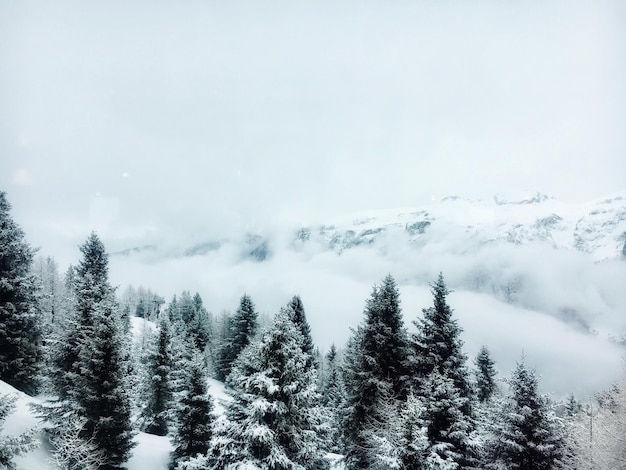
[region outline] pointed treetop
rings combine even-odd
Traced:
[[[83,258],[80,262],[76,270],[78,275],[82,277],[91,276],[93,280],[96,284],[108,284],[108,257],[103,243],[95,232],[91,232],[85,243],[79,248],[83,254]]]
[[[304,338],[304,344],[303,346],[304,352],[312,356],[314,348],[309,324],[307,320],[303,303],[301,299],[298,295],[295,295],[288,304],[289,313],[292,321],[300,331]]]

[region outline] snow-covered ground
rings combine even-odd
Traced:
[[[172,448],[168,438],[142,433],[138,433],[135,437],[137,445],[133,450],[133,454],[127,465],[128,470],[166,470],[169,462],[169,454]],[[17,390],[4,382],[0,381],[0,394],[7,394],[17,396],[15,411],[9,416],[5,422],[2,433],[6,435],[18,435],[30,429],[38,427],[39,421],[30,408],[30,404],[40,402],[38,398],[31,397]],[[18,470],[51,470],[56,468],[50,459],[51,455],[40,437],[40,446],[29,453],[14,459]]]
[[[137,444],[133,450],[132,455],[126,465],[127,470],[168,470],[169,455],[172,450],[172,446],[167,436],[157,436],[140,432],[134,438]],[[18,435],[28,430],[38,426],[39,421],[33,414],[29,406],[30,404],[39,402],[39,398],[33,398],[17,390],[4,382],[0,381],[0,394],[17,395],[16,409],[6,420],[2,433],[6,435]],[[38,448],[27,454],[14,459],[18,470],[52,470],[56,468],[50,459],[51,454],[42,441]],[[215,400],[215,414],[222,417],[224,413],[224,404],[233,399],[226,391],[224,384],[214,379],[209,379],[209,392]],[[329,459],[334,470],[344,470],[341,461],[341,456],[336,454],[329,454]],[[134,320],[133,324],[141,323]]]
[[[168,436],[157,436],[139,432],[135,438],[137,445],[133,450],[132,456],[127,463],[128,470],[167,470],[169,461],[169,454],[173,450]]]

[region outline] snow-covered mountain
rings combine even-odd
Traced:
[[[483,245],[502,242],[514,244],[543,243],[551,247],[588,253],[595,261],[617,258],[624,255],[626,248],[626,192],[581,204],[564,203],[542,193],[506,195],[498,194],[491,200],[471,200],[456,196],[447,197],[418,208],[369,211],[310,226],[263,230],[256,233],[242,233],[235,236],[205,239],[167,252],[167,256],[201,256],[221,249],[225,246],[237,246],[241,256],[263,262],[282,249],[300,250],[313,245],[319,250],[331,250],[338,253],[360,246],[372,245],[385,252],[387,243],[405,243],[416,248],[445,239],[452,240],[460,251],[473,250]],[[158,243],[149,243],[139,247],[132,247],[117,251],[113,255],[128,255],[134,253],[151,253],[164,255]]]
[[[357,246],[383,242],[389,233],[404,234],[407,242],[421,247],[432,240],[431,233],[438,239],[443,236],[463,240],[469,246],[503,241],[515,244],[546,243],[555,248],[563,248],[588,253],[596,260],[615,258],[622,255],[626,239],[626,193],[583,204],[566,204],[541,193],[519,196],[512,198],[497,194],[492,201],[474,201],[457,197],[448,197],[421,209],[410,211],[381,211],[355,218],[351,222],[303,228],[297,232],[297,241],[302,244],[316,239],[337,252]]]

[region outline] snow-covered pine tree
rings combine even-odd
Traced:
[[[410,394],[402,411],[401,425],[402,427],[402,436],[398,450],[400,463],[399,468],[406,470],[426,470],[425,463],[429,446],[428,436],[427,435],[428,423],[426,415],[426,409],[421,401],[417,396]]]
[[[443,274],[439,274],[437,281],[432,285],[433,307],[423,309],[423,317],[414,322],[417,332],[410,337],[413,351],[414,387],[424,404],[428,418],[428,437],[431,450],[431,460],[444,462],[448,465],[457,465],[461,468],[468,468],[473,465],[477,453],[470,436],[474,429],[471,401],[471,390],[466,363],[467,357],[462,351],[461,329],[452,315],[453,311],[447,303],[448,290],[443,279]]]
[[[211,316],[204,306],[201,296],[196,292],[192,300],[193,309],[191,317],[187,323],[188,334],[192,337],[193,342],[199,352],[206,355],[208,353],[207,348],[210,347],[212,332],[212,322]]]
[[[115,317],[116,307],[112,302],[102,301],[94,312],[94,320],[93,337],[89,343],[83,342],[80,353],[81,374],[76,383],[80,386],[79,401],[83,415],[86,419],[83,435],[85,439],[92,439],[95,446],[105,457],[105,463],[100,468],[107,470],[119,469],[123,463],[127,461],[134,446],[133,438],[134,434],[131,424],[131,398],[128,384],[129,370],[129,357],[124,343],[125,339],[119,319]]]
[[[212,461],[213,468],[262,468],[274,470],[298,470],[322,468],[324,463],[317,429],[320,423],[319,397],[316,390],[317,377],[315,369],[305,366],[309,355],[303,351],[304,338],[291,319],[291,312],[284,308],[275,316],[274,323],[262,338],[252,343],[241,353],[229,377],[229,382],[232,386],[234,399],[227,409],[227,422],[222,426],[213,442]]]
[[[258,328],[258,313],[256,312],[254,304],[248,295],[244,294],[240,300],[240,304],[234,316],[229,323],[230,330],[227,338],[223,343],[220,348],[216,365],[216,375],[219,380],[225,380],[230,373],[234,362],[247,345],[250,344],[256,333]]]
[[[36,393],[39,383],[39,370],[42,359],[41,337],[42,331],[41,319],[37,309],[38,284],[34,275],[31,271],[34,255],[34,251],[25,240],[24,233],[11,217],[11,206],[7,199],[5,192],[0,191],[0,379],[27,393]]]
[[[159,331],[156,340],[156,348],[149,361],[147,378],[149,382],[148,387],[148,400],[142,413],[143,425],[143,430],[148,433],[163,436],[167,434],[170,420],[170,415],[173,396],[172,394],[171,371],[173,360],[171,348],[171,334],[168,316],[163,316],[159,323]]]
[[[85,365],[81,363],[80,351],[89,349],[89,345],[94,335],[94,321],[95,311],[102,302],[113,303],[113,290],[108,281],[108,262],[104,246],[96,234],[92,232],[80,249],[83,254],[83,258],[77,267],[73,269],[71,277],[67,281],[69,286],[75,291],[71,302],[74,311],[70,312],[67,321],[61,330],[50,338],[51,369],[47,372],[50,376],[54,393],[61,402],[65,401],[65,408],[79,408],[81,387],[76,382],[81,376]]]
[[[566,406],[566,457],[564,458],[565,468],[573,470],[604,469],[610,469],[623,470],[626,466],[626,446],[623,439],[626,434],[626,359],[622,365],[621,373],[609,389],[596,395],[595,400],[591,403],[582,404],[576,400],[570,398]]]
[[[32,430],[17,436],[8,436],[1,432],[6,419],[15,409],[16,396],[6,395],[0,395],[0,468],[11,470],[15,470],[16,468],[13,462],[13,458],[28,452],[36,448],[39,444],[35,439],[34,430]]]
[[[171,455],[170,468],[174,469],[183,465],[186,461],[195,457],[207,455],[213,432],[213,398],[208,394],[206,373],[202,357],[196,353],[186,367],[187,371],[187,378],[185,390],[180,402],[177,413],[177,424],[173,439],[174,450]]]
[[[451,468],[473,468],[477,453],[471,436],[474,426],[472,419],[463,412],[469,399],[463,396],[452,378],[436,369],[428,375],[422,386],[420,399],[425,409],[423,418],[426,423],[426,435],[428,439],[428,445],[425,456],[433,462],[444,462]]]
[[[121,320],[117,316],[117,308],[114,297],[114,292],[108,281],[108,259],[104,246],[96,234],[92,233],[80,248],[83,256],[71,284],[76,291],[72,303],[75,308],[61,334],[55,338],[52,347],[52,379],[57,398],[42,406],[41,413],[46,417],[52,442],[57,442],[57,451],[67,448],[63,440],[63,427],[69,419],[80,424],[80,438],[106,457],[102,469],[117,469],[128,457],[133,444],[131,426],[131,404],[128,387],[129,361]],[[62,460],[67,456],[59,456]]]
[[[49,334],[59,322],[60,319],[66,314],[64,302],[65,292],[64,284],[58,271],[58,266],[56,262],[53,258],[48,256],[44,259],[43,257],[38,257],[35,262],[34,271],[38,278],[41,286],[41,290],[39,298],[39,309],[42,320],[44,335]]]
[[[412,335],[411,341],[415,360],[415,371],[417,379],[426,379],[435,369],[451,378],[463,396],[469,397],[471,392],[466,364],[467,358],[462,351],[463,342],[460,338],[462,330],[457,321],[452,315],[453,311],[447,303],[447,297],[449,293],[444,281],[443,275],[440,273],[436,282],[431,285],[434,303],[433,307],[422,309],[423,317],[413,322],[417,328],[417,333]],[[419,382],[415,385],[419,387]]]
[[[476,397],[481,402],[487,401],[497,389],[495,364],[486,346],[482,346],[474,361],[476,367],[475,371]]]
[[[369,459],[374,444],[367,440],[372,433],[367,428],[368,423],[382,422],[384,417],[378,416],[379,401],[388,394],[400,400],[405,399],[409,391],[408,380],[408,338],[403,323],[399,300],[399,294],[394,280],[389,274],[380,286],[375,286],[370,298],[366,302],[364,321],[355,332],[348,345],[345,358],[346,363],[345,380],[347,396],[348,414],[344,422],[344,434],[346,442],[347,464],[349,469],[370,468],[373,463]]]
[[[561,462],[564,452],[564,446],[561,423],[554,415],[549,408],[545,398],[538,393],[538,380],[534,371],[527,368],[522,359],[517,365],[509,382],[511,390],[510,400],[505,401],[498,422],[497,433],[490,447],[492,458],[496,468],[500,465],[508,469],[515,469],[552,470],[561,468]]]
[[[340,367],[338,354],[334,343],[325,357],[326,364],[324,376],[320,386],[321,404],[325,408],[329,423],[329,431],[328,435],[329,445],[329,451],[339,453],[343,452],[343,446],[342,425],[345,414],[346,396],[345,386],[343,380],[343,375]]]
[[[295,295],[288,304],[288,308],[292,311],[292,320],[299,329],[303,336],[304,340],[303,348],[304,352],[310,355],[312,360],[314,356],[314,347],[309,324],[307,320],[303,303],[299,295]]]

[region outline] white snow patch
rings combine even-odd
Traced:
[[[134,441],[138,444],[133,450],[132,455],[126,465],[127,470],[166,470],[168,467],[170,453],[173,449],[168,436],[158,436],[140,432],[135,437]]]

